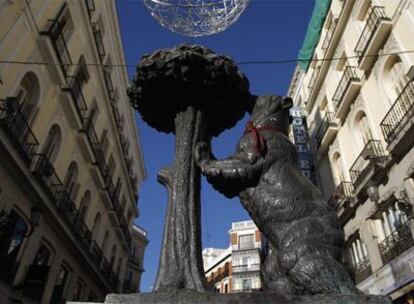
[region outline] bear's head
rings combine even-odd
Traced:
[[[288,134],[289,126],[291,122],[291,118],[289,110],[293,105],[293,100],[289,97],[283,97],[272,95],[264,95],[253,98],[252,107],[250,111],[251,115],[250,121],[254,124],[255,127],[259,127],[268,126],[276,128],[280,130],[286,134]]]

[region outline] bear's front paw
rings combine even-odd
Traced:
[[[203,142],[198,142],[195,146],[194,152],[194,156],[196,163],[200,165],[202,162],[209,159],[210,151],[210,147],[207,143]]]

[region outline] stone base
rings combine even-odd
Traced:
[[[221,294],[209,292],[205,293],[201,293],[189,290],[181,290],[168,293],[147,293],[125,294],[108,294],[105,300],[105,304],[168,304],[172,303],[187,304],[237,304],[235,303],[245,304],[249,303],[268,304],[272,303],[279,304],[392,304],[391,300],[387,297],[379,296],[355,295],[327,295],[305,296],[283,296],[271,293],[245,293]]]

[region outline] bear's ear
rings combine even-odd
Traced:
[[[293,101],[291,97],[286,97],[282,99],[281,106],[284,109],[288,109],[292,108],[293,104]]]
[[[252,114],[253,109],[255,105],[256,101],[258,98],[258,96],[253,94],[249,96],[247,100],[247,107],[246,109],[249,114]]]

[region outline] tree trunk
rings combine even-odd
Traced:
[[[187,109],[177,114],[175,121],[175,133],[176,139],[175,158],[172,166],[162,168],[158,175],[158,181],[168,189],[168,204],[165,221],[161,255],[154,291],[168,291],[174,289],[191,289],[199,291],[207,291],[207,286],[203,269],[201,251],[200,193],[200,173],[193,159],[194,145],[205,138],[206,132],[206,119],[201,111],[189,106]]]

